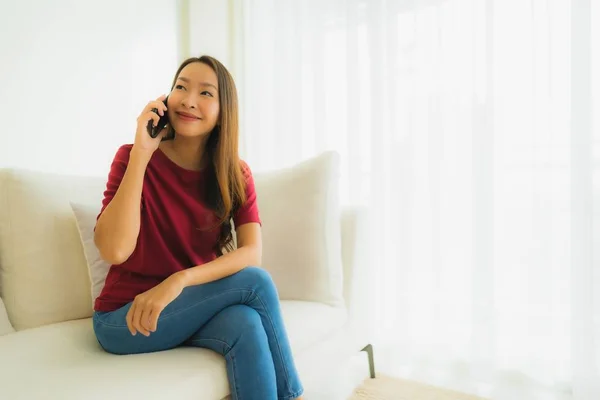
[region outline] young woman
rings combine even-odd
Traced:
[[[232,399],[300,399],[303,391],[294,362],[281,314],[277,291],[269,274],[261,267],[261,225],[252,175],[248,166],[238,157],[238,108],[236,87],[231,75],[221,63],[212,57],[204,56],[185,60],[177,71],[165,107],[164,96],[148,103],[137,119],[137,130],[134,143],[120,146],[112,163],[102,206],[95,229],[95,242],[103,259],[112,264],[102,292],[95,302],[94,330],[101,347],[112,354],[129,354],[161,351],[184,345],[209,348],[225,356]],[[155,139],[150,136],[146,127],[150,120],[154,126],[166,112],[170,122]],[[236,230],[237,247],[233,246],[230,219]]]

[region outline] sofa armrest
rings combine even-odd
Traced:
[[[370,248],[368,230],[368,216],[366,207],[349,207],[342,210],[341,223],[342,257],[344,280],[344,298],[350,318],[363,323],[367,323],[369,312],[372,306],[372,296],[370,292],[372,277],[370,270],[369,252]]]
[[[2,298],[0,298],[0,336],[5,335],[9,333],[13,333],[15,331],[14,330],[8,318],[8,317]]]

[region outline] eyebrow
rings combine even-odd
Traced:
[[[202,86],[209,86],[213,88],[218,91],[217,87],[211,83],[205,82],[200,82],[199,85]],[[188,78],[184,77],[178,77],[178,81],[179,80],[189,83],[190,81]]]

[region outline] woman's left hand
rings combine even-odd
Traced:
[[[134,335],[139,332],[148,337],[151,332],[155,332],[157,328],[158,319],[163,309],[180,295],[184,288],[183,280],[177,274],[173,274],[155,287],[147,291],[136,296],[126,316],[126,321],[131,334]]]

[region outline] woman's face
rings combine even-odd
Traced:
[[[217,75],[211,67],[201,62],[192,62],[182,69],[168,98],[167,103],[169,121],[177,134],[188,137],[201,136],[211,132],[219,120],[219,96]]]

